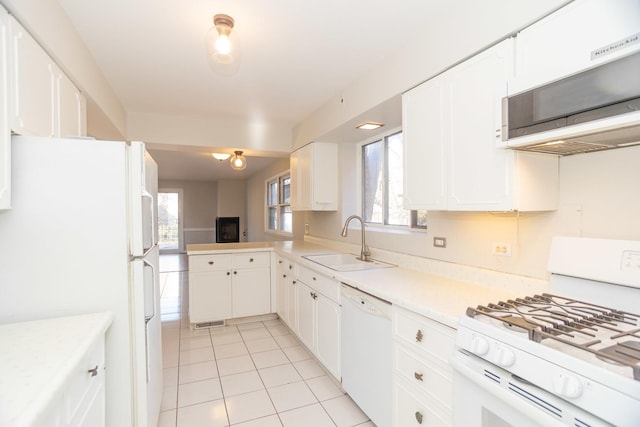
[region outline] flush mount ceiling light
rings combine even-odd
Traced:
[[[215,159],[220,161],[221,162],[228,159],[230,156],[231,158],[231,154],[223,153],[215,153],[216,152],[212,153],[212,155]]]
[[[237,32],[233,30],[235,21],[231,16],[223,14],[218,14],[213,17],[214,26],[208,30],[206,37],[207,61],[214,72],[225,75],[233,74],[238,70],[240,54],[241,53],[239,44],[237,40]]]
[[[366,121],[356,126],[357,129],[367,130],[371,130],[376,129],[383,126],[385,124],[376,122]]]
[[[230,163],[232,168],[235,170],[243,170],[245,169],[247,165],[247,161],[246,157],[243,156],[243,151],[234,151],[235,154],[231,157]]]

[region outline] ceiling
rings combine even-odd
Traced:
[[[420,32],[437,16],[434,12],[446,0],[325,0],[313,3],[299,0],[191,0],[187,2],[172,0],[113,0],[102,2],[79,0],[58,0],[74,24],[126,111],[202,118],[213,117],[245,118],[294,126]],[[242,49],[239,71],[231,76],[222,76],[214,73],[207,65],[204,41],[214,14],[230,14],[236,21],[234,29]],[[181,149],[167,153],[153,152],[159,165],[161,179],[219,179],[213,171],[221,165],[206,152]],[[246,176],[265,166],[263,159],[250,156]],[[342,135],[336,131],[335,140],[357,138],[357,134]],[[398,121],[401,112],[394,107],[392,113]]]

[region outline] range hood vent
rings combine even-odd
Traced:
[[[502,137],[506,142],[507,148],[559,155],[567,155],[597,151],[640,144],[640,68],[640,51],[624,57],[533,89],[509,96],[503,99],[502,108]]]

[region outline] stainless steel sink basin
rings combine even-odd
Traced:
[[[334,270],[343,272],[364,270],[395,267],[395,265],[375,260],[363,261],[357,258],[357,255],[342,253],[332,253],[326,254],[307,255],[302,257],[307,259],[323,266]]]

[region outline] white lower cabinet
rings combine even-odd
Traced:
[[[294,330],[301,341],[337,380],[341,379],[340,362],[340,340],[341,308],[339,302],[340,283],[330,278],[302,266],[298,266],[297,280],[293,283],[296,303],[295,309],[297,324]]]
[[[453,369],[449,362],[455,351],[455,329],[401,308],[393,306],[393,410],[394,427],[420,426],[447,427],[453,425]]]
[[[270,254],[267,250],[263,252],[245,252],[205,255],[189,255],[189,320],[192,325],[203,323],[222,321],[227,319],[271,313],[271,299]]]
[[[295,263],[282,256],[277,255],[275,259],[276,279],[276,311],[281,320],[287,324],[294,331],[296,327],[295,318],[295,290],[294,286],[295,274]]]

